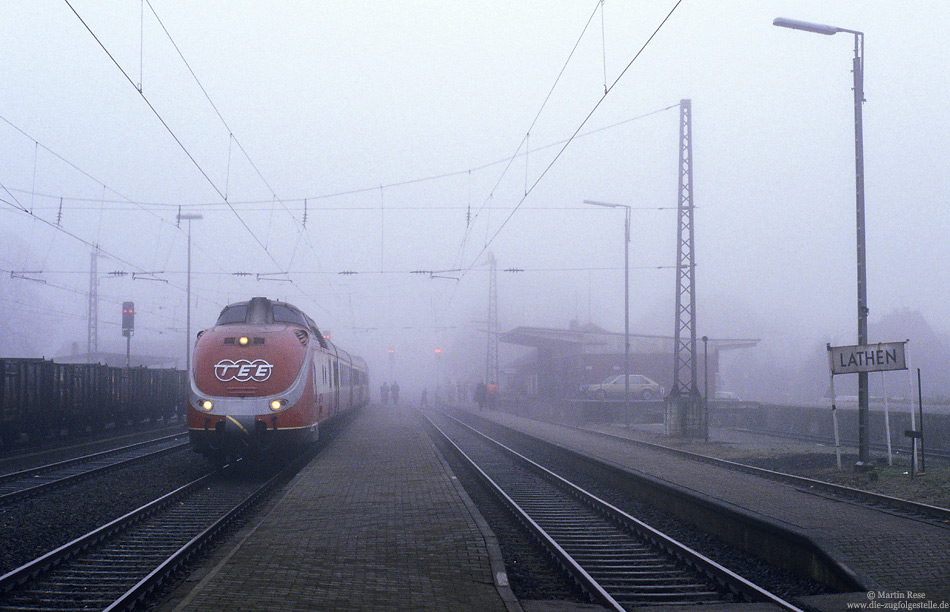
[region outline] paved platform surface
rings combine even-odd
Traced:
[[[185,612],[264,610],[296,611],[375,610],[390,612],[402,610],[521,611],[502,578],[496,586],[496,573],[503,570],[500,557],[489,559],[491,535],[443,462],[415,415],[372,407],[365,409],[289,484],[284,495],[263,519],[242,534],[243,539],[215,564],[195,572],[190,592],[176,594],[177,601],[164,609]]]
[[[480,415],[609,462],[665,480],[804,532],[841,563],[852,570],[867,588],[874,591],[874,604],[899,604],[901,594],[911,595],[906,603],[931,601],[940,609],[950,609],[950,527],[880,512],[791,486],[714,466],[681,459],[660,451],[653,451],[579,430],[527,419],[497,411],[478,411]],[[870,603],[865,592],[845,601]],[[839,597],[830,610],[845,603]]]

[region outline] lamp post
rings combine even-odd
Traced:
[[[192,213],[179,213],[177,217],[179,221],[184,220],[188,221],[187,272],[186,293],[187,294],[186,317],[186,366],[185,371],[190,373],[190,357],[192,346],[192,342],[190,333],[191,285],[191,224],[192,220],[198,220],[203,218],[202,214]]]
[[[704,400],[703,404],[704,408],[704,438],[707,443],[709,440],[709,415],[708,392],[708,336],[704,335],[701,339],[704,347]]]
[[[866,272],[865,217],[862,107],[864,101],[863,78],[864,46],[864,32],[839,27],[776,17],[772,25],[826,35],[833,35],[840,32],[854,34],[853,82],[855,138],[856,223],[857,279],[857,301],[858,345],[868,345],[867,319],[868,318]],[[867,466],[870,462],[869,439],[869,400],[868,372],[858,372],[859,466]]]
[[[625,209],[624,270],[624,382],[624,413],[628,426],[630,417],[629,388],[629,355],[630,351],[629,328],[629,259],[630,225],[631,207],[627,205],[589,200],[584,200],[584,203],[604,207]]]

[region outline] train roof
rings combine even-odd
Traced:
[[[311,318],[299,308],[289,303],[262,297],[254,297],[247,301],[236,302],[228,305],[221,311],[215,325],[242,324],[258,324],[287,323],[296,324],[309,329],[316,335],[320,344],[324,349],[329,348],[329,343]]]

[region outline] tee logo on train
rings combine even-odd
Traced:
[[[224,359],[215,364],[214,369],[215,375],[218,380],[224,382],[234,381],[243,382],[265,382],[270,376],[273,369],[273,365],[262,359],[258,359],[251,361],[242,358],[236,361]]]

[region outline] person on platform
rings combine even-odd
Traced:
[[[489,410],[496,410],[496,404],[499,392],[499,388],[494,382],[490,382],[486,387],[486,393]]]
[[[420,399],[420,408],[427,408],[428,404],[428,397],[427,388],[423,388]]]
[[[384,381],[380,388],[380,392],[381,402],[384,407],[388,404],[389,394],[390,389],[388,383]]]
[[[481,382],[476,385],[474,392],[474,398],[480,410],[484,409],[487,398],[487,388],[484,382]]]

